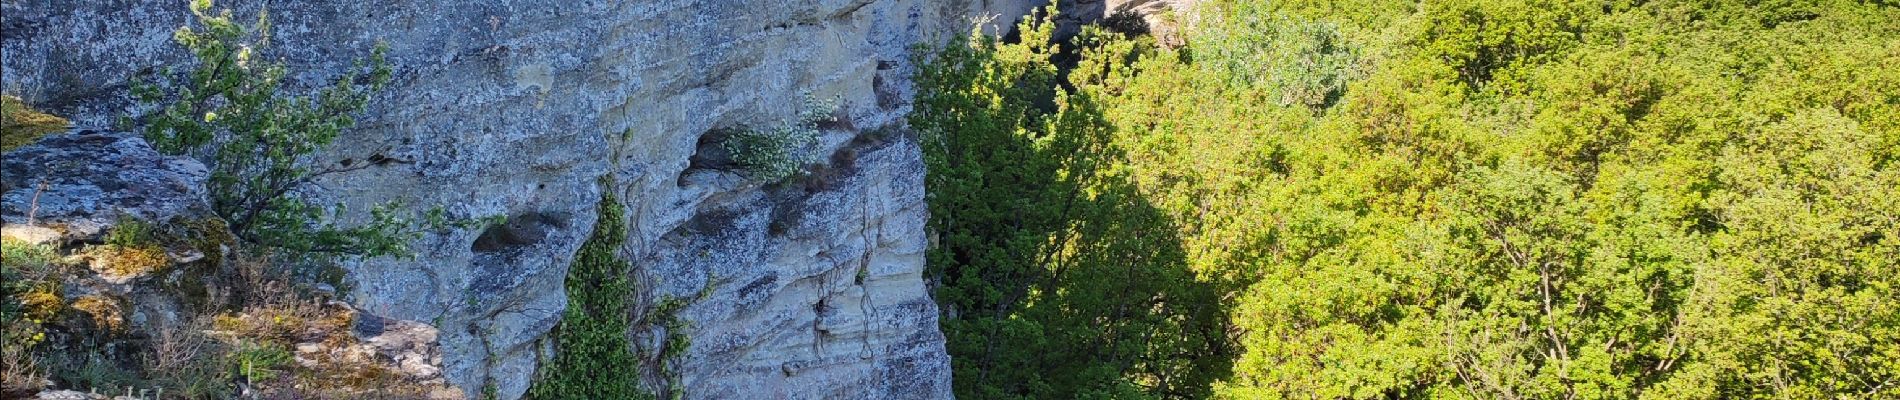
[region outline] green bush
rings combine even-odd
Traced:
[[[129,248],[134,247],[143,247],[153,245],[158,242],[154,227],[149,222],[128,216],[120,216],[110,230],[103,239],[104,244],[109,245]]]
[[[1207,10],[1211,21],[1201,26],[1192,44],[1197,64],[1227,78],[1232,84],[1258,88],[1269,94],[1281,106],[1299,105],[1317,109],[1329,107],[1344,94],[1347,82],[1357,73],[1358,50],[1342,36],[1338,24],[1264,12],[1258,2],[1221,3]]]
[[[1863,2],[1481,0],[1404,2],[1299,0],[1222,0],[1181,50],[1149,49],[1137,40],[1075,41],[1073,69],[1051,61],[1032,28],[1015,44],[984,37],[940,50],[922,72],[911,123],[923,136],[934,239],[928,260],[960,398],[1503,399],[1884,399],[1900,397],[1900,242],[1900,82],[1900,6]],[[1162,287],[1211,284],[1220,293],[1144,292],[1130,280]],[[1111,137],[1100,150],[1060,146],[1097,130]],[[1188,324],[1201,309],[1217,314],[1215,324]],[[1071,153],[1101,155],[1096,163],[1065,161]],[[1142,207],[1098,209],[1104,200]],[[1037,101],[1039,93],[1054,93],[1054,108]],[[1193,274],[1166,274],[1179,262]]]
[[[1060,43],[1051,43],[1056,24],[1044,19],[1020,25],[1021,41],[1013,44],[989,37],[967,38],[924,52],[916,79],[920,92],[909,121],[922,140],[930,214],[929,227],[938,239],[927,252],[927,275],[940,306],[957,398],[1026,399],[1204,397],[1230,361],[1225,337],[1208,333],[1225,331],[1212,285],[1195,280],[1175,226],[1122,173],[1123,152],[1110,146],[1114,131],[1098,94],[1069,90],[1062,85]],[[1154,48],[1148,43],[1112,39],[1115,35],[1089,28],[1076,41],[1103,46],[1076,52],[1085,59],[1065,75],[1073,83],[1118,79],[1126,55]],[[1204,105],[1187,103],[1182,108],[1198,109]]]
[[[143,387],[148,387],[146,383],[135,371],[125,368],[98,350],[87,350],[54,355],[60,364],[55,366],[52,378],[66,387],[100,393],[121,393]]]
[[[335,218],[347,211],[340,205],[331,208],[309,203],[305,192],[318,177],[370,168],[376,163],[362,162],[329,164],[316,162],[312,158],[355,124],[354,117],[388,81],[392,72],[383,58],[387,48],[379,43],[366,60],[358,60],[351,72],[309,96],[286,96],[282,87],[287,70],[283,63],[264,60],[260,53],[268,43],[270,28],[267,15],[260,15],[255,25],[248,28],[236,23],[228,10],[212,15],[210,0],[197,0],[191,6],[197,27],[185,26],[176,31],[173,38],[196,58],[195,68],[178,78],[167,69],[156,82],[135,84],[133,96],[155,109],[141,117],[146,138],[159,150],[173,154],[190,154],[204,160],[212,172],[208,185],[214,211],[227,221],[231,232],[248,241],[301,254],[342,254],[368,257],[406,254],[408,242],[419,236],[415,221],[397,215],[397,204],[385,204],[370,210],[371,223],[345,228],[334,223]]]
[[[265,342],[241,341],[232,352],[228,355],[232,370],[232,376],[241,378],[246,382],[262,382],[275,379],[284,367],[294,361],[294,357],[290,350],[284,346]]]
[[[51,246],[29,244],[11,239],[0,239],[0,391],[31,391],[38,388],[45,373],[42,363],[38,358],[39,344],[46,340],[46,329],[43,325],[64,307],[56,291],[61,282],[53,281],[58,256]]]
[[[740,166],[753,178],[768,182],[777,182],[798,174],[809,164],[816,161],[820,135],[817,124],[832,116],[837,110],[837,102],[806,95],[797,116],[793,121],[765,130],[749,129],[738,131],[724,141],[722,146]]]

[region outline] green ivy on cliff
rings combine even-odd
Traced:
[[[556,346],[556,356],[543,364],[525,398],[541,400],[572,399],[650,399],[654,396],[642,389],[636,367],[643,364],[633,351],[627,335],[630,323],[629,311],[635,294],[629,276],[630,263],[619,254],[627,236],[622,207],[611,193],[604,192],[598,206],[598,217],[593,234],[582,246],[569,269],[565,287],[569,301],[561,320],[552,333]]]

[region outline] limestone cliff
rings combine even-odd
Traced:
[[[439,329],[444,377],[473,396],[490,387],[503,399],[519,397],[551,347],[546,338],[565,305],[562,280],[577,248],[591,232],[600,191],[612,190],[627,202],[630,233],[623,251],[634,261],[643,308],[629,311],[651,322],[651,306],[669,299],[689,299],[677,315],[692,343],[666,375],[649,366],[627,366],[657,386],[675,381],[689,398],[948,398],[950,374],[935,313],[920,275],[925,244],[922,169],[916,145],[899,127],[909,96],[910,46],[968,30],[974,20],[1008,24],[1035,3],[1021,0],[701,0],[529,2],[314,1],[230,1],[218,3],[245,17],[267,12],[274,27],[263,55],[288,62],[294,86],[309,87],[334,78],[378,41],[388,42],[396,79],[325,159],[386,159],[384,166],[324,180],[324,200],[361,205],[397,200],[413,205],[442,205],[455,217],[511,216],[510,241],[479,241],[482,229],[442,232],[425,238],[415,260],[375,259],[349,266],[353,305],[386,318],[430,323]],[[130,77],[187,59],[170,37],[190,16],[184,1],[116,1],[26,0],[1,2],[0,90],[72,119],[79,128],[101,128],[133,110],[124,95]],[[807,177],[776,186],[756,182],[719,163],[696,162],[710,131],[779,123],[791,117],[803,94],[843,99],[840,119],[822,126],[822,160]],[[663,324],[644,324],[629,333],[640,346],[655,347],[668,333]]]

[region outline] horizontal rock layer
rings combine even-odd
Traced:
[[[318,0],[289,2],[235,1],[218,3],[246,19],[268,6],[273,40],[260,53],[290,65],[292,87],[313,87],[338,76],[379,41],[389,44],[395,81],[371,101],[371,108],[322,160],[387,159],[383,167],[327,178],[313,195],[361,211],[387,201],[443,206],[454,217],[508,216],[519,224],[482,241],[482,229],[441,232],[424,239],[414,260],[378,259],[350,265],[356,307],[396,319],[428,322],[440,330],[443,375],[472,395],[491,387],[504,400],[523,394],[538,363],[554,347],[546,340],[566,304],[562,282],[573,254],[593,229],[595,203],[605,189],[626,200],[630,230],[624,250],[635,261],[643,314],[665,299],[696,299],[678,313],[693,346],[676,357],[675,376],[662,376],[648,366],[628,366],[657,387],[676,381],[688,398],[948,398],[948,364],[932,305],[921,281],[924,211],[917,145],[892,129],[908,106],[911,46],[966,32],[977,20],[1005,26],[1032,6],[1028,0],[932,0],[463,2]],[[134,74],[188,60],[170,34],[191,19],[183,1],[115,2],[36,0],[0,3],[2,90],[91,128],[135,111],[123,93]],[[825,126],[820,154],[831,154],[808,179],[769,187],[722,168],[692,166],[703,135],[720,129],[777,125],[791,119],[805,94],[842,99],[842,122]],[[668,335],[661,326],[641,326],[629,334],[645,347]]]

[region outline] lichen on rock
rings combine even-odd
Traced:
[[[389,44],[390,84],[324,156],[373,168],[319,180],[313,200],[350,205],[340,223],[366,221],[368,206],[393,201],[442,206],[453,219],[503,215],[524,225],[440,230],[411,243],[417,257],[350,261],[341,266],[351,287],[335,288],[357,308],[439,328],[440,376],[472,397],[519,398],[551,350],[549,338],[567,306],[566,277],[598,220],[598,199],[612,195],[624,204],[626,230],[618,251],[632,263],[628,275],[640,290],[628,303],[632,314],[666,299],[693,298],[710,286],[704,298],[678,310],[675,328],[634,326],[628,335],[635,348],[662,349],[673,336],[691,338],[672,366],[684,398],[943,398],[949,396],[949,363],[922,278],[923,215],[921,163],[913,140],[859,141],[867,131],[895,129],[907,109],[912,46],[970,32],[972,20],[1003,28],[1041,1],[891,0],[788,2],[774,0],[563,3],[416,3],[396,8],[382,3],[321,0],[270,4],[271,46],[260,54],[298,67],[290,86],[317,87],[350,69],[347,58],[379,40]],[[127,4],[55,0],[7,5],[0,75],[7,82],[32,82],[20,96],[41,100],[82,127],[105,126],[128,110],[124,85],[140,72],[187,59],[179,49],[158,45],[194,17],[183,4],[156,2]],[[796,120],[802,92],[840,96],[836,122],[815,125],[810,177],[767,186],[729,170],[695,165],[705,135],[723,128]],[[109,225],[112,215],[84,206],[135,192],[71,185],[48,189],[42,207]],[[24,205],[32,184],[8,182],[3,201]],[[237,17],[253,17],[264,7],[259,1],[233,1]],[[561,223],[535,223],[526,216],[558,216]],[[644,384],[661,385],[666,377],[642,373]]]
[[[165,156],[152,149],[143,138],[131,133],[82,130],[47,137],[34,144],[9,151],[0,162],[0,216],[10,226],[58,227],[64,240],[96,239],[124,219],[152,221],[202,217],[208,212],[204,184],[209,174],[201,163],[186,157]]]

